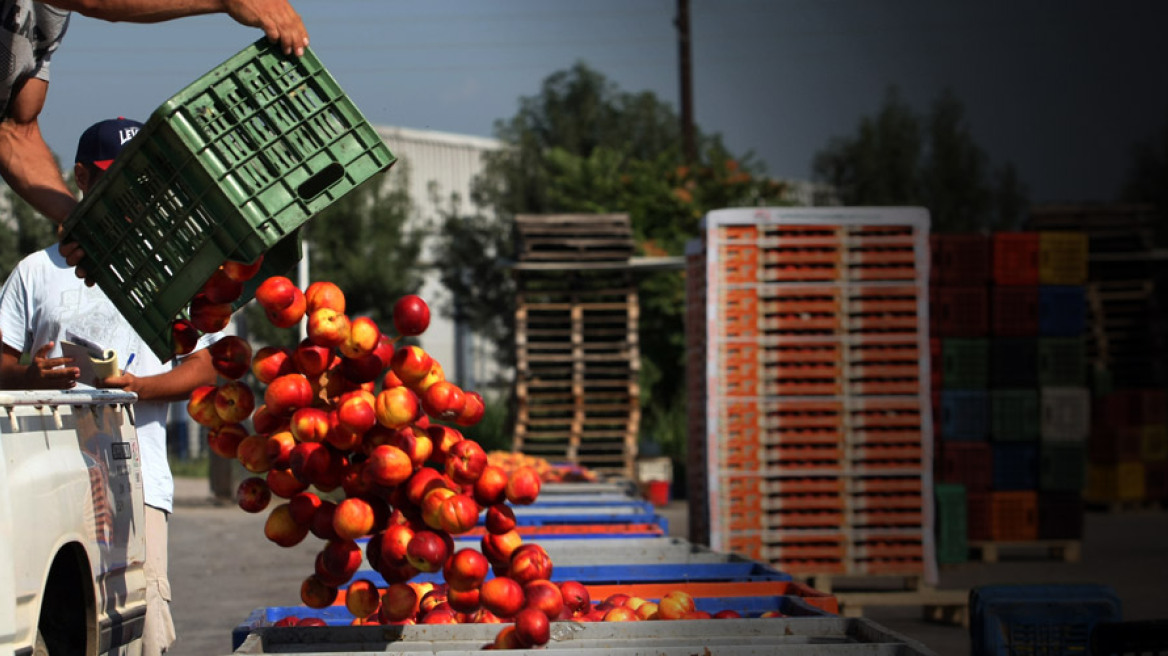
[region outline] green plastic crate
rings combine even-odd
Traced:
[[[1039,486],[1042,491],[1081,491],[1085,489],[1087,481],[1087,448],[1085,444],[1068,442],[1043,442],[1040,447],[1040,461]]]
[[[964,563],[968,559],[966,490],[963,484],[939,483],[934,486],[936,505],[936,532],[937,538],[936,559],[939,564]]]
[[[1038,374],[1040,386],[1088,386],[1088,366],[1086,340],[1081,337],[1040,337],[1038,341]]]
[[[1039,394],[1037,389],[993,389],[991,393],[991,441],[1037,441],[1040,436],[1040,419]]]
[[[265,253],[265,268],[235,306],[249,301],[261,277],[287,271],[301,258],[297,231],[311,217],[392,165],[396,158],[309,48],[301,58],[284,55],[263,37],[169,99],[153,113],[96,186],[63,224],[67,240],[77,241],[87,254],[82,266],[155,353],[165,361],[173,356],[171,325],[214,271],[227,259],[250,261]]]
[[[954,390],[987,389],[989,381],[989,340],[985,338],[944,338],[942,342],[942,362],[943,388]]]

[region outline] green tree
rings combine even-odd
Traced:
[[[454,208],[445,213],[440,246],[442,261],[450,263],[442,277],[474,332],[494,338],[498,352],[509,362],[514,362],[514,283],[499,265],[515,257],[514,217],[518,214],[627,212],[640,255],[682,255],[686,242],[697,236],[700,218],[710,209],[746,205],[780,205],[786,186],[762,175],[762,168],[750,154],[734,158],[717,135],[698,134],[700,159],[691,166],[683,165],[678,117],[671,107],[651,93],[625,93],[583,63],[547,77],[537,95],[521,99],[516,117],[496,123],[496,136],[508,146],[485,156],[484,171],[472,184],[473,201],[493,214],[464,217]],[[684,409],[684,276],[678,269],[639,276],[642,403],[655,411],[646,412],[644,432],[653,433],[653,420]]]
[[[0,280],[6,279],[18,262],[26,256],[57,242],[55,231],[51,223],[9,188],[5,187],[3,192],[11,210],[6,220],[0,220]]]
[[[1027,204],[1027,192],[1011,163],[992,170],[986,152],[975,142],[962,103],[947,89],[934,101],[927,115],[921,117],[903,100],[895,87],[890,87],[875,117],[861,117],[855,136],[834,138],[814,157],[813,168],[816,178],[832,185],[844,205],[922,205],[929,208],[934,231],[970,231],[1019,227],[1024,218]]]
[[[334,281],[346,293],[346,312],[351,316],[368,315],[385,331],[392,330],[392,304],[401,295],[416,292],[422,283],[418,265],[424,232],[407,230],[407,225],[413,206],[408,194],[408,169],[400,163],[389,172],[368,181],[315,216],[302,227],[301,236],[307,250],[309,279]],[[255,303],[250,303],[244,311],[251,338],[260,343],[294,345],[298,338],[298,330],[273,328]],[[295,280],[296,270],[287,273]]]

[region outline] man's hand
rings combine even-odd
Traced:
[[[280,44],[284,53],[302,56],[309,43],[307,32],[301,18],[287,0],[226,0],[226,12],[235,20],[244,25],[260,28],[271,42]]]
[[[80,245],[74,241],[61,241],[58,246],[58,251],[65,259],[68,265],[74,268],[75,275],[79,278],[85,279],[86,284],[91,287],[95,284],[93,280],[89,279],[86,271],[78,266],[85,256],[85,254]],[[61,238],[61,227],[58,225],[58,237]]]
[[[138,383],[138,379],[134,374],[123,372],[121,374],[98,379],[95,386],[99,388],[116,388],[128,392],[133,392],[140,395],[140,389]]]
[[[28,389],[71,389],[75,386],[80,375],[80,369],[72,365],[74,359],[66,357],[49,358],[48,354],[54,345],[52,341],[41,347],[34,356],[31,363],[26,370],[25,376]]]

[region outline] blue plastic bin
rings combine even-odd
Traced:
[[[1035,490],[1040,486],[1040,447],[1039,443],[1005,442],[992,444],[993,458],[993,473],[992,490],[1002,491]]]
[[[988,441],[990,434],[990,397],[987,390],[942,390],[941,395],[942,427],[942,439],[946,441]]]
[[[1053,656],[1086,656],[1090,653],[1090,635],[1096,623],[1122,620],[1121,602],[1111,587],[1094,584],[1053,584],[1049,585],[1010,585],[980,586],[971,590],[969,603],[971,648],[971,656],[1010,656],[1022,654]]]
[[[1084,286],[1042,286],[1039,290],[1039,326],[1040,336],[1079,336],[1085,333],[1087,328],[1087,306]]]

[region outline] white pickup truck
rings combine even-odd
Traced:
[[[145,555],[143,490],[140,456],[131,407],[137,396],[126,392],[88,389],[63,391],[0,391],[0,653],[35,656],[140,654],[142,629],[145,616]]]

